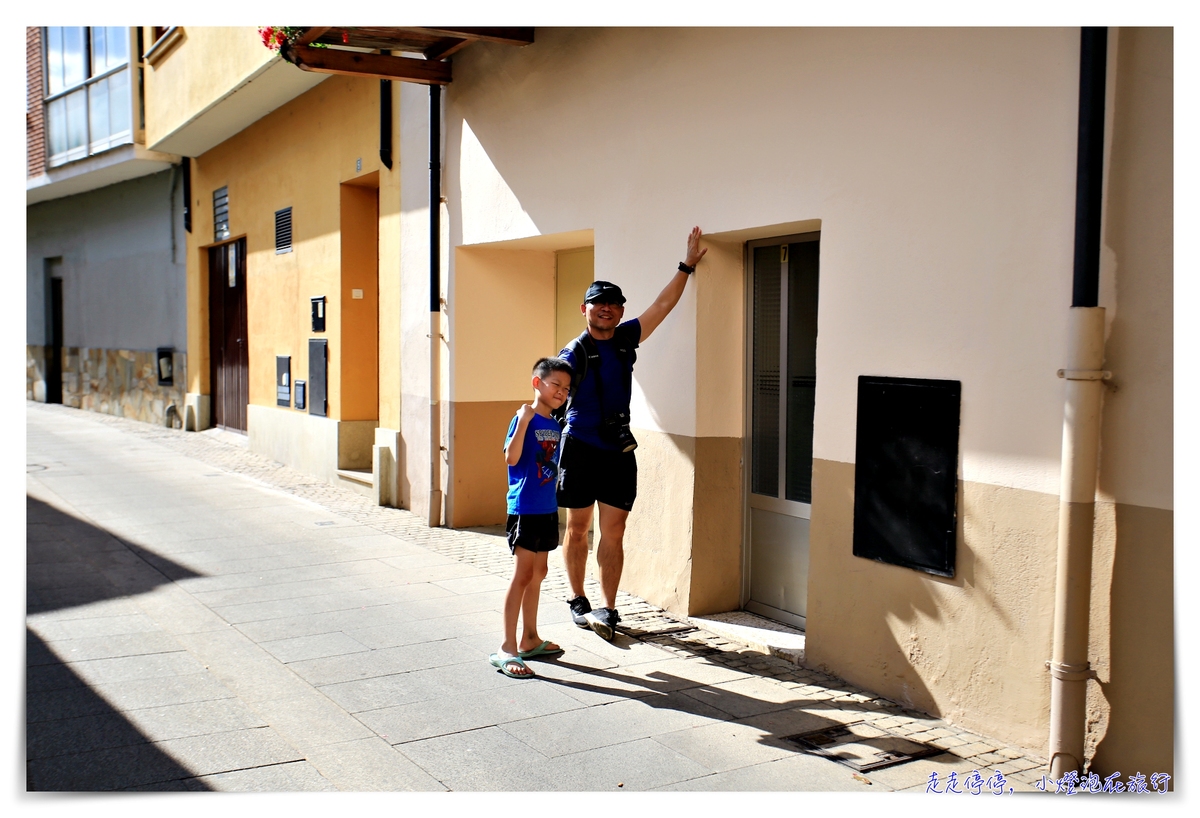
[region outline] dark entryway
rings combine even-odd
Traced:
[[[61,259],[52,259],[47,262],[49,300],[45,376],[45,402],[52,404],[61,404],[63,400],[62,388],[63,326],[63,279],[54,273],[61,267]]]
[[[214,425],[222,428],[245,432],[247,428],[248,379],[247,302],[246,287],[245,238],[209,248],[209,315],[210,383]]]

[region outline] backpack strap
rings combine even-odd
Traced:
[[[559,409],[551,414],[559,420],[561,425],[565,425],[565,419],[577,393],[579,387],[593,365],[599,379],[600,354],[598,347],[586,328],[579,336],[571,340],[564,349],[571,351],[575,365],[573,369],[571,387],[568,399]],[[632,371],[632,363],[636,358],[636,354],[629,344],[625,333],[615,333],[614,338],[617,342],[615,349],[623,365],[624,375],[627,381],[627,387],[631,387]],[[597,380],[597,390],[603,405],[603,389]]]

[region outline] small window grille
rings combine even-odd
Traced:
[[[214,222],[214,240],[218,241],[229,238],[230,234],[229,221],[229,212],[228,191],[227,186],[215,190],[213,194]]]
[[[276,254],[292,252],[292,208],[289,207],[275,212],[275,250]]]

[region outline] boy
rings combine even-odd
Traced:
[[[505,443],[505,455],[508,466],[507,523],[508,542],[516,562],[514,573],[504,604],[504,640],[498,652],[490,656],[490,663],[506,675],[515,678],[532,678],[536,674],[524,664],[524,658],[561,653],[562,647],[540,638],[537,632],[537,614],[541,584],[547,572],[547,555],[558,546],[558,522],[556,493],[558,450],[562,429],[550,414],[568,398],[572,370],[567,362],[559,358],[541,358],[535,363],[532,375],[534,402],[521,406],[509,427]],[[519,642],[516,636],[518,613],[524,622]]]

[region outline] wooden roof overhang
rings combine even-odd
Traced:
[[[305,71],[444,85],[453,79],[449,56],[476,42],[491,42],[519,46],[530,45],[534,40],[534,29],[529,27],[485,28],[416,28],[306,27],[294,42],[285,44],[281,51],[282,57]],[[327,47],[313,47],[314,43]]]

